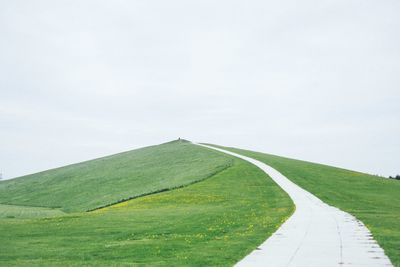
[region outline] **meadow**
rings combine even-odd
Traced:
[[[209,173],[199,172],[201,176],[193,178],[198,182],[176,189],[148,195],[89,212],[74,212],[58,216],[46,216],[39,218],[0,218],[0,266],[7,266],[183,266],[231,266],[253,250],[274,232],[294,211],[294,206],[289,197],[262,171],[249,163],[221,153],[187,143],[173,143],[161,146],[174,146],[173,153],[184,153],[186,149],[197,150],[210,161]],[[192,162],[192,157],[182,157],[180,161],[170,164],[164,168],[178,168],[186,165],[185,161]],[[181,175],[190,177],[194,170],[183,170]],[[220,171],[217,167],[228,163],[229,166]]]
[[[255,249],[277,229],[294,212],[294,205],[288,196],[262,171],[250,163],[225,154],[180,140],[164,144],[131,151],[35,174],[0,183],[0,266],[166,266],[231,266]],[[398,181],[334,167],[240,149],[221,147],[262,161],[276,169],[293,181],[326,202],[354,215],[365,223],[395,265],[400,267],[400,201],[400,185]]]

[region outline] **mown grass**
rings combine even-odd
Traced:
[[[354,215],[368,227],[379,244],[380,244],[395,266],[400,266],[400,182],[393,180],[367,174],[324,165],[297,160],[251,151],[233,148],[221,147],[221,148],[257,159],[267,164],[276,169],[297,184],[315,195],[330,205],[335,206]]]
[[[6,181],[0,181],[0,204],[6,204],[55,208],[59,208],[67,212],[90,210],[128,199],[185,185],[202,180],[231,165],[231,159],[222,154],[214,153],[183,140],[179,140],[156,146],[147,147],[97,159],[46,171]]]
[[[0,204],[0,218],[30,218],[47,217],[64,215],[65,213],[57,209],[44,208],[38,207],[28,207],[22,206],[8,205],[4,205]]]
[[[91,212],[71,214],[67,216],[27,220],[19,219],[0,219],[0,265],[7,266],[23,265],[36,266],[193,266],[231,266],[254,249],[276,230],[279,226],[293,211],[293,204],[287,195],[268,177],[258,168],[246,162],[229,157],[232,162],[232,166],[201,182],[183,188],[135,199]],[[204,149],[207,153],[212,150]]]

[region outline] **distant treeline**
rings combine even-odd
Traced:
[[[396,175],[396,176],[391,177],[393,176],[389,176],[390,179],[393,179],[400,180],[400,175]]]

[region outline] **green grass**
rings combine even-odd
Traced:
[[[32,266],[197,266],[231,266],[254,249],[276,230],[279,226],[293,211],[293,204],[287,195],[263,172],[255,166],[248,163],[205,148],[190,147],[191,152],[200,150],[210,159],[225,158],[217,165],[226,164],[226,158],[231,162],[230,167],[202,181],[183,188],[137,198],[95,211],[74,213],[66,216],[36,219],[0,219],[0,265],[5,266],[27,265]],[[192,174],[193,170],[183,169],[181,175]],[[176,162],[163,168],[175,168],[175,163],[181,166],[182,162]],[[182,147],[183,152],[190,148]]]
[[[30,218],[47,217],[64,215],[65,213],[61,211],[58,209],[44,208],[38,207],[29,207],[10,205],[4,205],[0,204],[0,218]]]
[[[209,152],[205,149],[181,140],[155,146],[148,147],[101,158],[46,171],[6,181],[0,182],[0,204],[6,204],[55,208],[59,208],[66,212],[90,210],[124,200],[185,185],[202,180],[230,166],[231,159],[221,154]]]
[[[330,205],[335,206],[354,215],[365,224],[370,230],[375,238],[385,251],[395,266],[400,266],[400,181],[391,180],[380,177],[334,167],[281,157],[267,154],[232,148],[220,147],[225,149],[257,159],[267,164],[276,169],[297,184],[315,195]]]

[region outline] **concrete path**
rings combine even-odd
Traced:
[[[226,153],[245,160],[257,166],[268,174],[292,199],[296,207],[294,214],[268,239],[255,250],[238,263],[237,266],[269,266],[273,267],[288,266],[300,267],[307,266],[323,267],[338,266],[364,267],[371,266],[393,266],[381,247],[376,242],[367,228],[353,216],[334,207],[328,205],[315,196],[296,185],[276,170],[261,162],[235,153],[205,145],[200,145]]]

